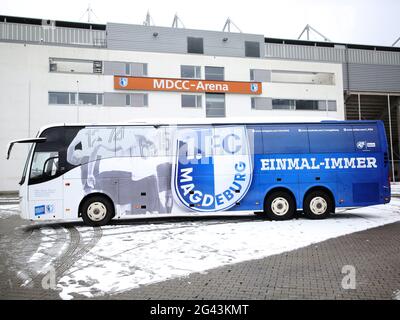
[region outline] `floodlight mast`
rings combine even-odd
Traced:
[[[90,5],[90,3],[89,3],[87,8],[84,13],[79,20],[81,20],[87,13],[87,22],[90,23],[92,22],[91,15],[92,14],[99,22],[100,20],[97,16],[92,9]]]
[[[153,25],[154,26],[155,24],[153,19],[151,15],[150,14],[149,10],[148,9],[145,20],[143,23],[144,26],[149,26]]]
[[[312,31],[324,39],[324,41],[329,42],[331,42],[331,40],[315,29],[308,24],[307,24],[301,33],[298,38],[299,41],[306,31],[307,37],[308,42],[310,39],[310,31]]]
[[[182,28],[186,29],[185,28],[185,26],[181,19],[178,17],[177,13],[175,13],[172,25],[172,28],[179,28],[179,23],[181,24]]]
[[[392,47],[395,47],[398,42],[399,44],[400,40],[400,36],[392,45]]]
[[[231,25],[232,25],[241,33],[242,33],[241,29],[228,17],[225,23],[222,31],[225,32],[231,32]]]

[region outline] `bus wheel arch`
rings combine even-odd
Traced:
[[[296,199],[293,193],[290,189],[282,187],[277,187],[272,189],[267,192],[264,198],[264,214],[269,218],[273,220],[287,220],[291,219],[294,215],[296,211]]]
[[[335,200],[334,196],[332,192],[329,188],[322,186],[314,186],[308,190],[304,195],[303,200],[303,210],[304,214],[307,218],[314,219],[323,219],[329,216],[330,214],[335,212]]]
[[[86,195],[81,201],[79,205],[78,216],[82,218],[85,223],[92,226],[101,226],[107,224],[115,215],[115,207],[114,203],[110,197],[106,194],[97,192]]]

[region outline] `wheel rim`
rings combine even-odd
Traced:
[[[282,197],[278,197],[273,200],[271,204],[271,208],[273,213],[278,216],[283,216],[288,213],[289,209],[289,203],[286,199]]]
[[[87,210],[87,214],[90,220],[98,222],[104,219],[107,213],[107,209],[105,205],[103,203],[99,202],[94,202],[90,204]]]
[[[313,214],[318,215],[324,214],[327,210],[328,206],[327,202],[324,198],[320,197],[316,197],[312,199],[310,203],[310,209]]]

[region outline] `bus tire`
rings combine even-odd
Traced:
[[[327,192],[320,190],[315,190],[306,195],[303,204],[303,208],[304,214],[307,218],[312,219],[323,219],[328,217],[333,211],[333,201],[331,197]]]
[[[267,196],[264,203],[264,212],[267,218],[274,220],[287,220],[292,219],[296,210],[296,205],[295,201],[290,193],[283,191],[276,191]]]
[[[112,218],[114,214],[114,208],[112,203],[109,199],[101,195],[98,195],[87,198],[82,205],[82,210],[81,215],[84,222],[86,224],[94,227],[99,226],[103,226],[109,223]]]

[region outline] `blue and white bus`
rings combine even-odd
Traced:
[[[390,197],[388,146],[382,121],[329,121],[317,123],[251,123],[165,124],[55,125],[40,129],[36,138],[14,141],[9,145],[8,156],[14,143],[32,143],[20,183],[21,218],[33,220],[46,220],[51,219],[72,220],[81,219],[90,226],[106,225],[112,219],[122,219],[138,215],[195,213],[204,214],[228,211],[255,211],[270,219],[283,220],[292,218],[297,210],[303,210],[305,216],[312,219],[324,219],[338,207],[354,207],[389,203]]]

